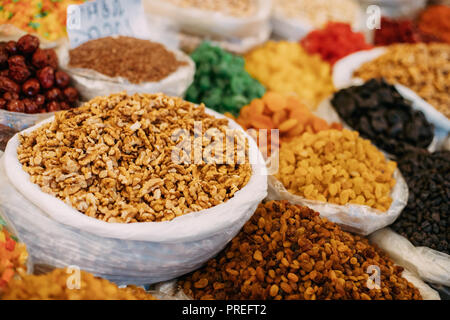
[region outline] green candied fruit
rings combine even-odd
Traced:
[[[203,91],[209,90],[211,87],[211,83],[210,79],[208,75],[204,75],[199,78],[199,82],[198,84],[200,89]]]
[[[193,83],[188,89],[186,92],[186,99],[189,101],[197,103],[199,101],[198,99],[199,95],[199,91]]]
[[[222,97],[222,92],[219,88],[215,88],[205,93],[203,97],[201,102],[202,102],[208,107],[215,109],[219,107],[221,103]]]
[[[244,70],[245,62],[243,58],[232,54],[208,42],[204,42],[190,55],[196,64],[196,71],[193,84],[188,90],[186,94],[186,99],[195,103],[203,102],[208,107],[222,113],[229,112],[235,116],[238,116],[240,109],[254,98],[260,98],[266,90]]]

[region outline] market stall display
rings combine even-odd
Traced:
[[[399,92],[391,85],[381,79],[372,79],[360,86],[354,86],[341,90],[334,94],[331,103],[338,113],[341,118],[352,128],[358,131],[365,138],[370,139],[373,143],[386,152],[392,155],[402,156],[409,149],[417,147],[427,149],[433,141],[434,135],[434,128],[426,119],[423,113],[412,108],[411,103],[401,96]]]
[[[0,294],[0,300],[156,300],[153,296],[141,288],[133,286],[120,288],[115,284],[103,279],[94,277],[92,274],[84,271],[79,271],[80,282],[78,288],[75,280],[71,281],[73,277],[74,270],[66,269],[56,269],[49,273],[41,275],[23,275],[20,279],[12,280],[2,296]],[[69,282],[73,287],[68,287]]]
[[[191,55],[196,65],[196,71],[194,81],[187,91],[186,96],[186,100],[196,103],[203,103],[208,107],[222,113],[228,112],[235,116],[239,114],[240,109],[254,99],[259,98],[264,94],[265,88],[244,70],[244,58],[229,53],[218,47],[213,45],[208,42],[203,42]]]
[[[4,0],[0,5],[0,299],[117,300],[191,299],[222,300],[432,300],[447,299],[450,286],[450,183],[450,8],[448,0],[429,1],[391,0],[90,0]]]
[[[372,46],[365,41],[364,33],[352,31],[351,27],[348,23],[330,22],[322,28],[312,31],[305,36],[300,42],[307,52],[311,54],[319,54],[323,60],[328,62],[332,65],[334,65],[336,61],[352,53],[362,50],[372,49]]]
[[[262,46],[252,51],[245,56],[245,67],[248,72],[264,86],[269,90],[281,93],[296,93],[302,102],[306,104],[310,109],[315,109],[319,102],[332,93],[334,89],[331,78],[330,65],[322,60],[318,55],[309,55],[298,43],[283,41],[269,41]]]
[[[75,86],[86,101],[102,95],[107,95],[125,90],[129,93],[156,93],[161,92],[174,96],[182,96],[191,83],[194,75],[195,69],[193,61],[181,51],[167,48],[163,45],[154,41],[122,36],[113,36],[88,41],[75,48],[69,49],[67,42],[58,49],[58,54],[62,69],[66,71],[71,77]]]
[[[78,91],[70,85],[71,80],[68,74],[58,69],[58,59],[53,49],[41,49],[39,39],[32,35],[27,34],[14,41],[0,43],[0,95],[0,120],[1,124],[8,125],[18,130],[31,125],[38,121],[51,115],[51,114],[41,116],[37,115],[28,116],[27,114],[36,114],[49,113],[61,110],[66,110],[76,107],[79,97]]]
[[[367,80],[373,78],[384,77],[389,83],[399,83],[413,90],[427,102],[448,118],[450,118],[450,96],[449,94],[450,74],[449,70],[450,66],[450,45],[437,43],[425,44],[420,43],[416,44],[399,44],[388,47],[385,53],[372,61],[364,63],[359,69],[355,71],[354,76]]]
[[[87,0],[31,0],[27,1],[3,0],[0,10],[0,24],[12,24],[24,31],[31,33],[35,33],[51,41],[57,40],[67,36],[66,29],[66,11],[68,6],[72,4],[80,4]]]
[[[367,239],[342,231],[340,227],[324,218],[309,208],[293,205],[286,202],[271,201],[260,205],[251,219],[242,230],[218,256],[211,260],[202,268],[180,279],[179,284],[186,294],[196,299],[222,299],[226,300],[257,299],[300,299],[304,300],[339,299],[373,300],[378,299],[422,299],[420,292],[410,283],[402,277],[403,268],[397,266],[376,247],[369,244]],[[380,268],[381,288],[370,290],[366,285],[369,276],[366,272],[368,265],[376,265]]]

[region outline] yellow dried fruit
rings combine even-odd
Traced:
[[[275,176],[285,187],[289,192],[309,199],[343,205],[349,203],[369,206],[384,212],[390,207],[392,200],[390,193],[395,183],[393,174],[397,166],[395,162],[386,160],[385,156],[368,140],[360,138],[358,132],[346,130],[325,130],[314,134],[306,133],[281,146],[279,156],[279,171]]]

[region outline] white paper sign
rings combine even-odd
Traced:
[[[97,0],[78,5],[70,5],[67,9],[67,30],[71,49],[87,41],[99,38],[115,35],[119,35],[130,36],[140,38],[148,34],[148,28],[141,0]]]

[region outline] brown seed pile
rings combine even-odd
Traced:
[[[30,174],[31,182],[38,184],[42,190],[57,197],[89,216],[109,222],[127,223],[171,220],[178,216],[212,207],[225,202],[246,185],[251,175],[251,166],[248,161],[248,142],[238,138],[234,148],[226,149],[227,160],[217,163],[210,161],[196,161],[192,154],[198,150],[205,152],[216,141],[204,139],[209,128],[224,133],[228,128],[228,120],[215,118],[206,114],[204,105],[198,106],[178,98],[173,98],[160,94],[136,94],[132,96],[121,93],[93,99],[77,109],[57,113],[53,121],[21,137],[18,149],[18,158],[26,172]],[[190,155],[185,149],[180,159],[173,156],[181,150],[180,145],[203,145],[203,149],[192,148]],[[234,158],[239,155],[245,156],[241,163],[229,161],[228,157]],[[183,128],[188,136],[173,136]],[[237,135],[227,133],[226,137],[234,142]],[[201,124],[201,129],[196,127],[194,121]]]
[[[285,201],[272,201],[260,205],[251,219],[234,239],[216,258],[212,259],[201,269],[182,278],[178,283],[185,293],[196,299],[304,299],[308,300],[323,299],[422,299],[419,291],[410,283],[400,276],[404,268],[396,266],[376,247],[370,244],[365,238],[342,231],[339,226],[327,220],[309,208],[290,204]],[[367,269],[371,264],[380,268],[380,288],[368,289],[367,282],[369,276]]]
[[[77,281],[75,273],[68,272],[66,269],[56,269],[48,274],[40,275],[26,275],[19,279],[12,280],[5,292],[0,299],[5,300],[156,300],[153,296],[147,293],[142,288],[131,286],[124,288],[118,288],[116,284],[112,283],[105,279],[95,277],[91,274],[80,270],[79,287],[77,289]]]
[[[421,97],[448,118],[450,118],[450,44],[437,43],[426,44],[422,43],[416,44],[398,44],[390,46],[387,52],[378,58],[364,64],[355,72],[355,76],[366,80],[383,77],[389,82],[394,83],[399,83],[413,90]]]
[[[169,51],[161,44],[149,41],[129,37],[119,36],[102,38],[86,42],[69,52],[70,58],[69,66],[75,68],[83,68],[92,69],[110,77],[123,77],[127,79],[132,83],[153,82],[161,80],[177,70],[181,66],[186,65],[186,62],[178,61],[173,53]]]

